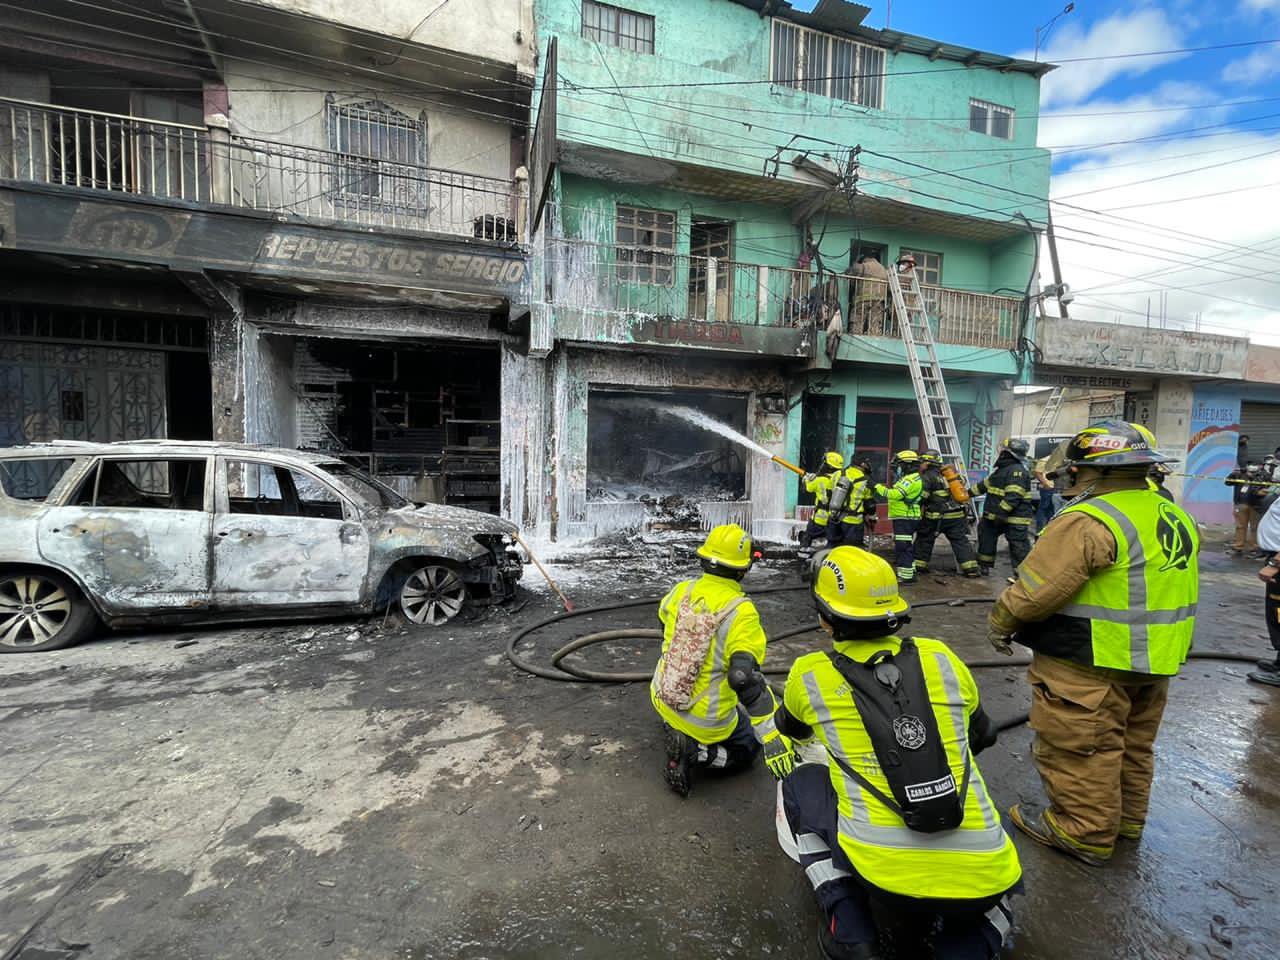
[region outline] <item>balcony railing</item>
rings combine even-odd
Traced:
[[[571,239],[556,239],[549,244],[546,264],[556,305],[620,314],[775,327],[827,326],[836,308],[840,310],[848,334],[901,338],[886,283],[840,274],[818,274],[813,271],[615,246]],[[938,342],[1011,350],[1016,344],[1023,301],[1016,298],[927,286],[922,288]]]
[[[501,241],[518,240],[519,196],[510,181],[364,156],[237,136],[208,128],[0,98],[0,178],[130,194],[158,199],[238,207],[356,225],[441,233]]]

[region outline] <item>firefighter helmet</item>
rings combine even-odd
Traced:
[[[746,571],[751,567],[753,560],[751,538],[743,528],[736,524],[726,524],[713,528],[696,552],[698,556],[713,566],[720,566],[736,571]]]
[[[893,629],[901,618],[910,612],[910,604],[900,596],[897,579],[892,569],[885,560],[860,548],[849,546],[840,546],[826,553],[818,563],[811,590],[815,603],[822,618],[835,625],[873,624],[884,623]]]

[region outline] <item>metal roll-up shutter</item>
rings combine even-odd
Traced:
[[[1251,460],[1260,460],[1280,446],[1280,403],[1242,402],[1240,433],[1249,436],[1249,456]]]

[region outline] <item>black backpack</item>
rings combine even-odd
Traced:
[[[849,684],[854,702],[870,737],[877,760],[894,796],[888,797],[839,757],[833,758],[849,777],[900,816],[909,829],[927,834],[958,828],[962,824],[971,771],[971,753],[962,745],[965,765],[962,782],[957,789],[929,696],[918,649],[911,637],[903,638],[897,655],[882,650],[863,664],[835,651],[827,653],[832,663]]]

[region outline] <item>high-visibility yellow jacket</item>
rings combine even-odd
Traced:
[[[1161,676],[1176,676],[1187,657],[1194,633],[1198,603],[1198,560],[1200,537],[1196,523],[1177,505],[1144,486],[1097,494],[1065,508],[1063,516],[1085,515],[1102,524],[1115,540],[1115,562],[1093,571],[1067,602],[1044,620],[1022,626],[1017,639],[1036,650],[1087,665]],[[1035,563],[1019,578],[1023,589],[1034,594],[1044,583]]]
[[[827,524],[830,516],[828,506],[835,483],[838,474],[825,472],[814,476],[813,480],[805,482],[806,490],[813,495],[815,508],[813,516],[813,522],[823,527]]]
[[[922,513],[921,502],[924,496],[923,482],[918,472],[905,473],[891,488],[878,483],[875,489],[876,493],[888,502],[888,515],[890,519],[919,519]]]
[[[850,494],[841,514],[841,522],[851,525],[862,525],[868,512],[874,508],[874,496],[867,477],[859,467],[851,466],[843,472],[851,484]]]
[[[767,641],[757,611],[751,600],[744,600],[724,620],[710,646],[700,674],[691,690],[695,701],[687,711],[677,711],[657,697],[656,682],[651,685],[651,702],[665,722],[701,743],[710,744],[726,739],[736,727],[738,698],[727,679],[730,658],[737,652],[748,652],[763,667]],[[711,612],[718,612],[744,594],[741,584],[731,579],[704,573],[698,580],[680,582],[660,601],[659,614],[664,626],[663,657],[670,646],[680,605],[690,590],[692,601],[703,601]]]
[[[973,760],[960,828],[929,834],[911,831],[900,817],[831,761],[830,775],[838,802],[838,828],[840,846],[863,879],[885,891],[917,898],[979,899],[1005,892],[1019,880],[1021,871],[1016,850],[1001,825],[999,813],[987,790],[977,763]],[[857,771],[887,797],[892,794],[848,684],[825,653],[812,653],[795,660],[785,686],[784,705],[789,716],[810,727],[829,752]],[[979,708],[979,691],[966,665],[938,640],[915,638],[930,700],[956,785],[963,781],[965,753],[969,751],[969,720]],[[869,641],[836,642],[834,650],[862,663],[883,648],[897,654],[902,644],[896,636]]]

